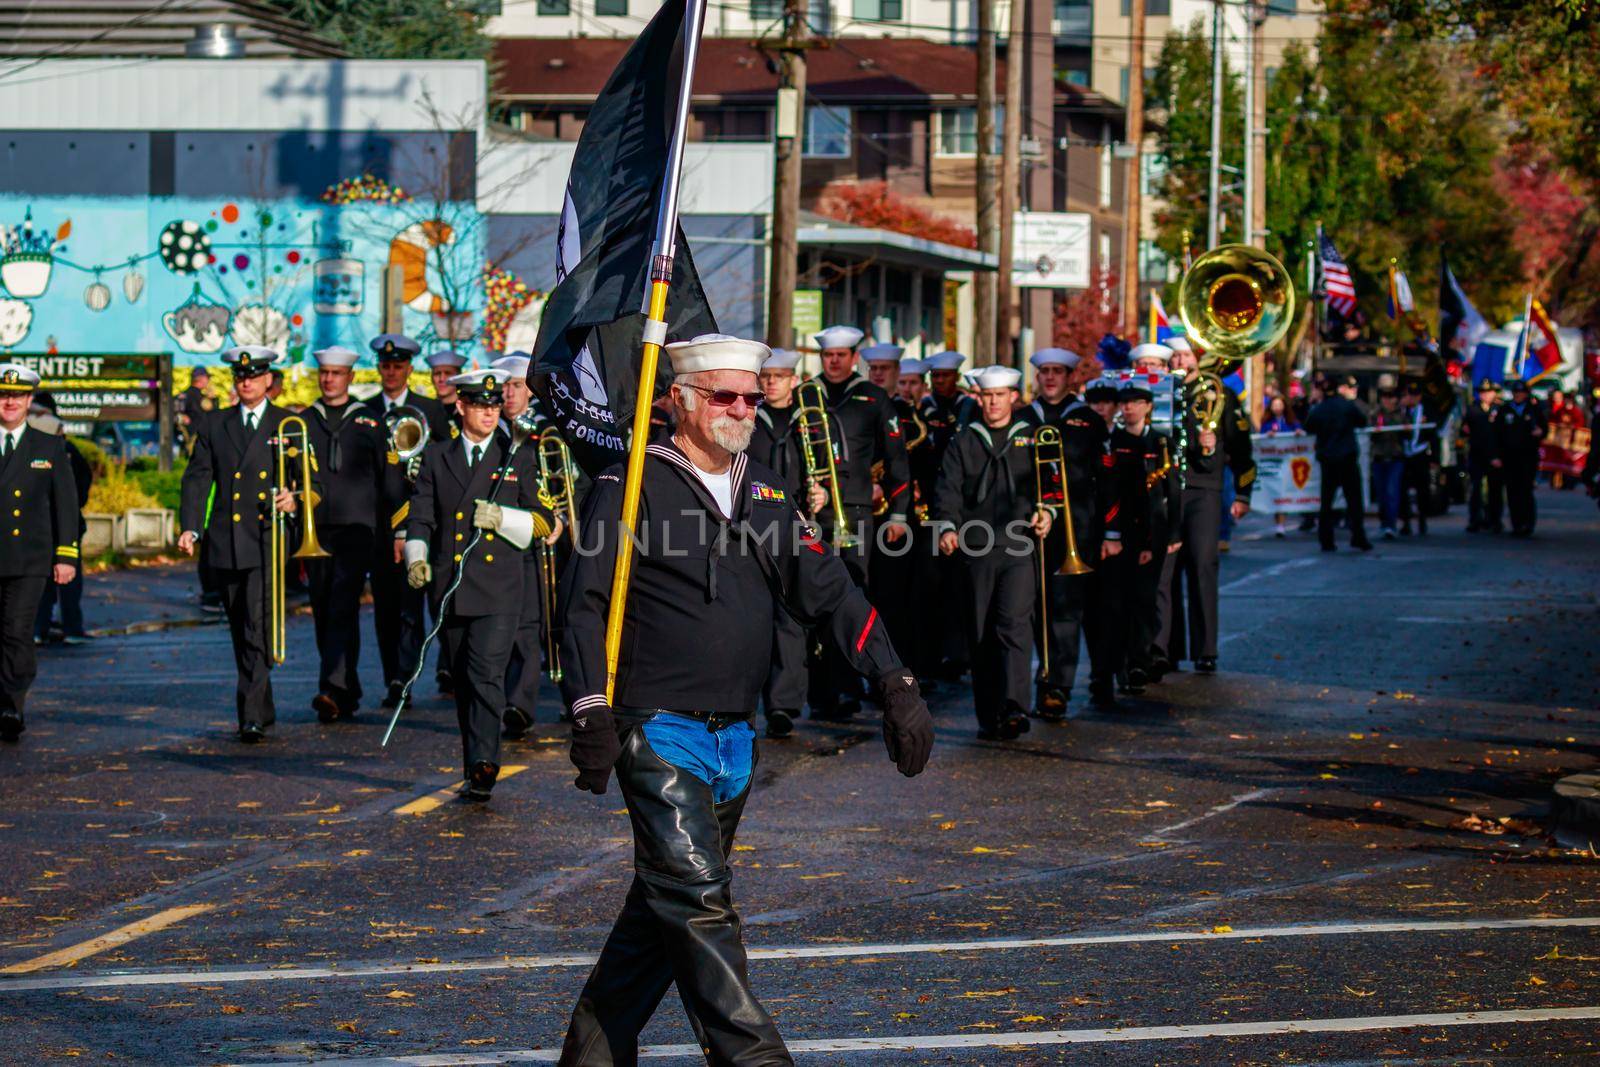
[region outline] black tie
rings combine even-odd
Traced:
[[[482,446],[474,444],[470,449],[469,468],[475,468],[482,455]]]
[[[253,434],[256,427],[256,417],[254,412],[247,411],[245,417],[245,426],[247,435]]]
[[[0,459],[7,458],[11,455],[13,448],[13,435],[8,432],[3,436],[3,447],[0,447]]]

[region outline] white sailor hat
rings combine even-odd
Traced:
[[[1142,359],[1151,359],[1158,360],[1163,363],[1169,363],[1173,354],[1173,349],[1164,344],[1148,343],[1142,343],[1132,348],[1129,354],[1130,362],[1136,362]]]
[[[1081,358],[1078,354],[1066,349],[1055,347],[1048,347],[1037,350],[1030,358],[1029,363],[1037,368],[1047,366],[1063,366],[1070,369],[1076,367]]]
[[[966,359],[965,355],[956,351],[945,351],[927,357],[924,361],[928,370],[933,371],[945,371],[960,370]]]
[[[359,359],[358,353],[341,346],[330,346],[325,348],[314,351],[313,356],[319,369],[330,368],[336,369],[343,368],[352,368]]]
[[[852,349],[861,342],[865,335],[860,329],[851,326],[835,325],[827,328],[815,335],[815,339],[821,349],[837,348],[847,348]]]
[[[467,361],[465,356],[453,350],[447,349],[440,349],[429,354],[425,360],[430,368],[452,367],[459,368],[465,366]]]
[[[510,378],[527,379],[531,359],[527,353],[519,351],[506,354],[492,361],[490,365],[491,369],[498,371],[503,378]]]
[[[372,339],[370,346],[380,361],[411,361],[420,351],[420,346],[415,340],[400,334],[382,334]]]
[[[866,347],[860,350],[859,355],[862,360],[868,363],[881,362],[898,362],[904,350],[903,346],[887,343],[878,343]]]
[[[771,355],[762,363],[761,371],[776,370],[795,370],[801,358],[801,353],[781,348],[771,349]]]
[[[40,382],[40,376],[32,369],[19,363],[5,362],[0,364],[0,394],[24,394],[34,392]]]
[[[268,372],[280,359],[278,352],[266,346],[252,345],[244,345],[230,348],[221,353],[221,360],[230,366],[234,377],[254,377]]]
[[[903,376],[912,375],[920,376],[925,373],[928,368],[925,360],[909,357],[905,357],[900,360],[899,374]]]
[[[969,376],[969,380],[979,389],[1017,388],[1022,374],[1015,368],[993,365],[974,370]]]
[[[450,378],[448,383],[456,388],[459,397],[469,402],[487,403],[499,403],[503,398],[502,387],[506,376],[503,371],[492,368],[485,368],[461,373]]]
[[[721,334],[706,334],[685,341],[671,342],[666,347],[675,375],[687,374],[718,370],[744,370],[756,375],[772,352],[764,343]]]

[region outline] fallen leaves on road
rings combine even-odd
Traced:
[[[975,999],[1005,996],[1017,992],[1016,988],[1009,986],[998,990],[976,990],[963,992],[960,996],[965,999]]]
[[[1361,998],[1369,997],[1375,995],[1376,990],[1362,990],[1354,988],[1348,985],[1343,985],[1343,989],[1348,993],[1354,996]]]

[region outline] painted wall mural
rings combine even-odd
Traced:
[[[450,345],[481,359],[504,343],[510,325],[534,297],[516,280],[496,285],[495,302],[486,300],[485,220],[472,203],[431,203],[365,174],[330,187],[320,200],[205,200],[185,198],[0,197],[0,350],[79,352],[173,352],[179,365],[213,362],[217,353],[234,344],[267,344],[298,362],[314,349],[337,343],[364,353],[367,339],[383,331],[388,279],[394,277],[404,331],[429,348]]]

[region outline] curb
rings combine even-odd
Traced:
[[[1556,835],[1563,844],[1583,848],[1595,849],[1600,846],[1600,773],[1581,773],[1562,778],[1555,784],[1552,811]]]

